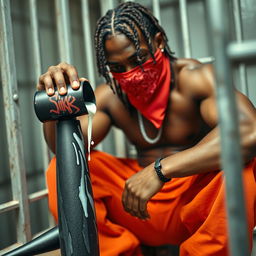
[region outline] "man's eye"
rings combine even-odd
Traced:
[[[118,65],[114,66],[110,65],[110,71],[117,73],[120,73],[125,71],[124,67]]]
[[[148,60],[149,58],[149,56],[147,55],[141,55],[140,58],[141,62],[140,63],[142,64]]]
[[[146,56],[140,56],[140,60],[136,58],[132,59],[130,63],[134,66],[134,67],[144,63],[145,61],[146,63],[147,58],[146,60]]]

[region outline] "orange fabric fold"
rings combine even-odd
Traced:
[[[151,218],[147,221],[142,221],[127,214],[123,209],[121,199],[124,184],[126,179],[137,172],[142,169],[135,160],[129,159],[120,159],[106,153],[94,151],[91,155],[91,160],[89,166],[95,204],[99,237],[100,251],[101,256],[141,256],[140,244],[155,246],[166,244],[176,244],[180,245],[180,256],[228,256],[228,245],[227,224],[225,208],[225,195],[222,172],[213,172],[181,178],[175,178],[170,182],[165,184],[162,190],[153,197],[148,203],[148,207]],[[255,225],[256,185],[255,181],[256,165],[255,159],[247,165],[243,172],[243,180],[245,189],[247,217],[248,217],[248,233],[252,243],[252,232]],[[53,158],[47,171],[47,181],[49,192],[49,208],[57,222],[56,165],[56,159]]]

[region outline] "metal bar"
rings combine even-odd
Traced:
[[[241,90],[245,95],[249,96],[248,84],[247,79],[246,65],[242,63],[239,66],[240,81],[241,85]]]
[[[0,213],[2,213],[12,210],[19,208],[19,201],[15,200],[14,200],[1,204],[0,205]]]
[[[30,13],[30,19],[31,29],[32,43],[33,59],[34,63],[35,77],[37,78],[41,75],[42,67],[41,61],[40,46],[39,33],[38,29],[37,12],[37,0],[31,0],[29,1]]]
[[[31,0],[29,1],[30,9],[30,20],[31,26],[32,44],[33,56],[35,75],[35,81],[37,81],[42,72],[41,56],[40,51],[40,44],[38,27],[37,12],[37,0]],[[43,164],[44,170],[46,170],[50,160],[50,153],[47,146],[44,138],[43,131],[42,127],[41,126],[40,138],[41,140]]]
[[[95,74],[96,72],[94,66],[94,61],[92,41],[91,40],[92,36],[90,23],[89,4],[88,0],[81,0],[82,10],[82,14],[81,12],[82,17],[83,33],[84,41],[84,45],[86,53],[86,62],[88,73],[88,78],[93,89],[97,88],[96,87],[96,83]],[[102,142],[95,147],[102,152],[103,148]]]
[[[48,189],[43,189],[45,190],[41,190],[36,192],[29,195],[29,202],[31,203],[42,199],[48,196]]]
[[[242,178],[242,164],[238,124],[237,118],[238,114],[237,109],[232,81],[232,72],[227,54],[228,36],[229,27],[228,26],[229,17],[228,16],[227,1],[217,0],[207,0],[207,16],[209,19],[212,31],[212,40],[213,50],[215,57],[215,68],[217,79],[216,85],[217,95],[217,101],[221,141],[221,157],[222,165],[225,175],[226,195],[228,222],[230,251],[232,256],[249,256],[248,230],[247,226]]]
[[[125,137],[122,131],[118,129],[114,128],[111,130],[113,131],[114,141],[115,151],[115,155],[119,157],[125,157],[126,155],[126,146]],[[102,0],[100,1],[101,5],[101,11],[102,15],[106,15],[105,14],[108,9],[110,9],[114,8],[114,4],[113,0]]]
[[[1,204],[0,205],[0,213],[3,213],[7,211],[13,210],[19,208],[19,201],[15,200],[14,200]],[[28,196],[29,202],[30,203],[40,200],[46,197],[47,197],[48,193],[48,189],[43,189],[45,190],[38,191],[34,193],[33,193]]]
[[[161,20],[160,9],[160,5],[159,0],[152,0],[153,7],[153,11],[154,15],[158,20],[161,25]]]
[[[20,206],[17,212],[17,238],[18,242],[26,243],[31,237],[29,207],[28,202],[25,165],[22,138],[19,105],[19,100],[17,84],[16,70],[14,52],[13,34],[12,29],[10,5],[10,1],[0,0],[1,5],[0,12],[0,61],[2,80],[3,96],[5,117],[7,138],[8,145],[9,165],[11,176],[13,199],[19,201]]]
[[[188,16],[187,1],[185,0],[179,0],[179,6],[181,22],[181,27],[183,44],[184,56],[187,58],[191,58],[191,43],[189,31]]]
[[[242,25],[241,10],[240,5],[240,0],[232,0],[233,2],[233,7],[234,19],[236,35],[236,38],[238,42],[242,42],[243,38]]]
[[[57,20],[57,27],[58,41],[58,45],[60,52],[60,61],[64,61],[70,64],[72,63],[72,51],[71,36],[70,22],[69,7],[68,0],[55,0],[55,9]]]
[[[108,11],[106,10],[112,9],[114,8],[114,4],[113,0],[100,0],[101,12],[102,17],[104,15],[106,15],[104,14]]]
[[[83,27],[84,43],[86,54],[86,62],[88,73],[88,78],[93,88],[94,90],[96,86],[95,79],[95,74],[93,50],[92,41],[91,41],[93,37],[91,32],[90,25],[89,5],[88,0],[82,0],[81,5],[82,3],[82,23]]]
[[[250,41],[249,40],[241,43],[237,43],[233,42],[229,44],[227,50],[229,58],[233,61],[239,61],[239,62],[251,60],[255,60],[256,54],[256,40]]]
[[[236,38],[237,42],[242,42],[243,40],[242,21],[241,13],[240,0],[233,0],[233,6],[234,22],[235,26]],[[242,92],[246,95],[248,95],[248,86],[246,70],[246,66],[244,63],[240,63],[239,66],[239,71],[241,87]]]
[[[215,61],[215,58],[211,56],[207,57],[197,58],[198,62],[199,60],[200,62],[205,64],[212,63]]]

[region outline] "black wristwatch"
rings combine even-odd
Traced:
[[[159,158],[155,161],[154,168],[155,169],[157,176],[158,174],[159,179],[163,182],[167,182],[171,180],[170,178],[166,178],[163,174],[161,170],[162,168],[160,161],[164,158]]]

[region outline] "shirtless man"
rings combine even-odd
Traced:
[[[109,155],[101,153],[92,154],[90,168],[95,200],[100,242],[101,255],[141,255],[137,247],[141,243],[154,246],[168,243],[180,245],[180,255],[216,255],[220,256],[228,255],[224,191],[220,166],[220,143],[213,71],[212,65],[203,65],[194,59],[176,59],[167,44],[167,39],[164,31],[150,11],[137,3],[127,2],[110,11],[98,21],[95,38],[98,72],[106,78],[107,83],[97,87],[95,91],[97,111],[93,121],[93,140],[96,145],[106,136],[112,125],[121,129],[131,143],[135,144],[138,154],[137,163],[129,164]],[[255,215],[254,203],[256,198],[254,173],[256,169],[254,159],[256,146],[256,110],[247,97],[236,91],[239,110],[239,119],[241,135],[242,156],[246,165],[244,175],[250,239],[255,225]],[[73,90],[77,89],[84,78],[79,78],[75,67],[65,62],[50,67],[46,73],[40,76],[38,90],[46,90],[50,97],[56,89],[63,96],[66,92],[66,84],[71,83]],[[55,147],[54,122],[44,123],[45,139],[54,153]],[[79,118],[85,139],[87,135],[87,117],[83,116]],[[48,178],[49,200],[54,196],[51,187],[50,174]],[[100,187],[107,191],[105,196],[100,195]],[[128,238],[123,236],[126,231],[132,235]],[[55,167],[53,163],[49,170],[54,173]],[[51,206],[51,210],[56,213],[56,206]],[[161,166],[155,169],[155,163]],[[113,246],[118,247],[113,253]],[[102,174],[110,176],[102,178]],[[110,225],[106,220],[111,221]]]

